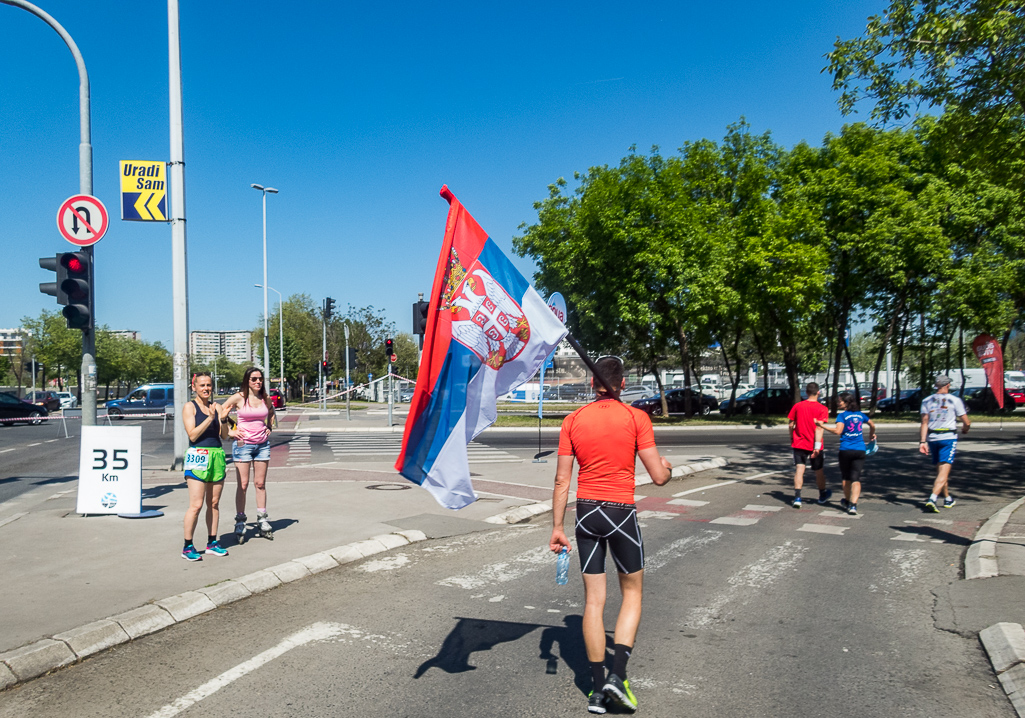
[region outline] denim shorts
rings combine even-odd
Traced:
[[[232,455],[234,463],[246,463],[254,461],[269,461],[270,457],[270,442],[268,440],[260,444],[240,444],[237,442],[233,442],[232,447]]]

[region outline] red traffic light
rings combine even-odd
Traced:
[[[83,263],[76,257],[72,256],[67,262],[67,269],[72,272],[79,273],[83,271],[84,267]]]

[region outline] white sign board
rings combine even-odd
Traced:
[[[100,426],[82,426],[77,509],[78,514],[112,514],[141,512],[141,426],[116,427]]]

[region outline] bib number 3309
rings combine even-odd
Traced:
[[[97,470],[104,470],[109,468],[113,470],[125,470],[128,466],[128,461],[126,456],[128,449],[114,449],[111,453],[104,449],[94,449],[92,450],[93,456],[93,464],[92,469]],[[108,455],[112,453],[110,464],[108,466]]]

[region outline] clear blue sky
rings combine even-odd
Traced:
[[[757,133],[768,130],[786,147],[804,139],[814,143],[843,126],[822,58],[837,38],[862,34],[868,16],[885,8],[883,0],[846,2],[482,3],[302,3],[181,1],[190,329],[251,329],[258,324],[262,303],[261,206],[252,182],[277,187],[281,194],[268,197],[269,285],[283,292],[335,297],[339,307],[374,305],[403,331],[411,330],[410,306],[418,292],[429,292],[448,208],[437,192],[445,182],[507,253],[520,223],[537,220],[531,203],[546,196],[548,183],[595,165],[616,164],[632,144],[642,151],[657,144],[668,154],[688,140],[723,137],[726,125],[745,115]],[[171,226],[120,221],[118,160],[167,160],[169,153],[166,3],[159,2],[36,0],[72,33],[85,58],[92,83],[94,191],[112,214],[110,230],[97,246],[97,319],[112,328],[140,330],[144,339],[171,344]],[[72,57],[54,31],[26,11],[0,4],[0,209],[4,274],[0,327],[18,326],[22,317],[58,306],[36,286],[54,276],[37,266],[37,258],[72,248],[56,231],[56,208],[78,189],[78,81]],[[513,259],[529,278],[531,262]]]

